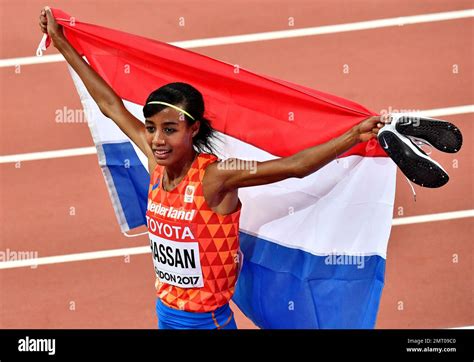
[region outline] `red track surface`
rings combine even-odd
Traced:
[[[473,18],[379,29],[197,49],[195,51],[259,72],[346,97],[377,111],[385,109],[427,109],[459,106],[473,103],[472,33],[474,22]],[[148,245],[146,237],[127,239],[120,233],[95,155],[25,162],[17,169],[13,163],[0,165],[1,197],[0,250],[37,251],[40,257]],[[293,17],[298,28],[465,9],[472,7],[471,1],[407,1],[370,1],[326,1],[315,4],[311,1],[272,1],[271,12],[266,1],[216,2],[212,1],[102,1],[50,1],[49,6],[61,8],[78,19],[166,41],[173,41],[288,29],[288,17]],[[0,270],[0,328],[155,328],[153,272],[149,255],[131,256],[129,263],[122,257],[4,270]],[[377,328],[443,328],[474,324],[472,297],[472,218],[393,227],[388,250],[386,281],[377,324]],[[1,155],[91,146],[92,142],[87,124],[55,123],[55,112],[64,108],[81,109],[80,102],[64,63],[22,66],[20,75],[12,67],[0,69]],[[465,143],[459,154],[450,155],[435,151],[431,154],[449,171],[451,180],[444,188],[434,190],[417,188],[417,203],[413,202],[411,191],[402,174],[398,174],[394,217],[473,209],[472,113],[446,117],[463,131]],[[45,1],[1,1],[2,36],[0,58],[32,56],[41,37],[36,20]],[[234,307],[240,329],[254,326]],[[185,17],[185,27],[178,26],[179,17]],[[349,65],[350,74],[343,74],[343,64]],[[452,73],[453,64],[458,64],[459,74]],[[458,254],[459,262],[453,264],[453,254]],[[70,216],[70,207],[75,207],[75,216]],[[55,54],[52,47],[46,54]]]

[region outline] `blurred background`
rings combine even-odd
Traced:
[[[415,203],[410,187],[398,171],[393,226],[388,247],[386,277],[376,328],[447,328],[473,326],[473,220],[474,212],[472,156],[473,112],[473,14],[450,20],[448,12],[471,9],[474,3],[467,0],[292,0],[216,0],[136,1],[116,0],[86,1],[0,0],[1,41],[0,46],[0,257],[0,328],[156,328],[154,276],[150,255],[137,255],[47,264],[34,267],[2,267],[1,263],[20,257],[48,257],[149,245],[147,237],[127,238],[120,231],[95,154],[86,152],[93,144],[80,101],[64,61],[38,63],[33,57],[42,35],[38,25],[39,11],[46,5],[62,9],[79,20],[167,42],[343,24],[350,24],[379,19],[397,19],[397,25],[376,27],[368,30],[336,31],[327,34],[197,48],[193,51],[263,74],[287,80],[353,100],[377,112],[386,112],[427,110],[457,125],[463,131],[464,145],[458,154],[445,154],[435,150],[431,154],[450,174],[450,183],[439,189],[416,188],[417,198]],[[440,12],[436,20],[407,24],[403,18]],[[256,328],[234,305],[238,328]],[[70,157],[47,156],[43,151],[70,150],[80,155]],[[44,55],[58,54],[52,46]]]

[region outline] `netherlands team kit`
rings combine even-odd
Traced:
[[[199,154],[193,162],[187,174],[175,188],[168,192],[163,189],[162,182],[164,167],[158,165],[151,176],[146,216],[155,273],[156,273],[157,309],[160,328],[225,328],[231,325],[235,326],[232,312],[228,305],[234,291],[241,263],[238,232],[241,203],[235,212],[227,215],[221,215],[214,212],[205,201],[202,188],[202,181],[206,167],[217,160],[216,156],[208,154]]]

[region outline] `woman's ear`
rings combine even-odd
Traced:
[[[200,121],[196,121],[192,126],[192,131],[193,129],[192,135],[193,139],[199,132],[200,126]]]

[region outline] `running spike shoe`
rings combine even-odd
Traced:
[[[442,166],[431,158],[409,138],[398,132],[396,128],[397,121],[385,125],[379,130],[378,137],[379,143],[388,155],[392,159],[407,178],[414,183],[424,187],[433,188],[437,188],[446,184],[449,180],[449,176]]]
[[[407,136],[413,139],[423,140],[430,145],[441,151],[449,153],[455,153],[459,151],[462,145],[463,138],[460,130],[453,124],[442,120],[424,117],[416,114],[397,113],[390,114],[392,123],[400,134]]]

